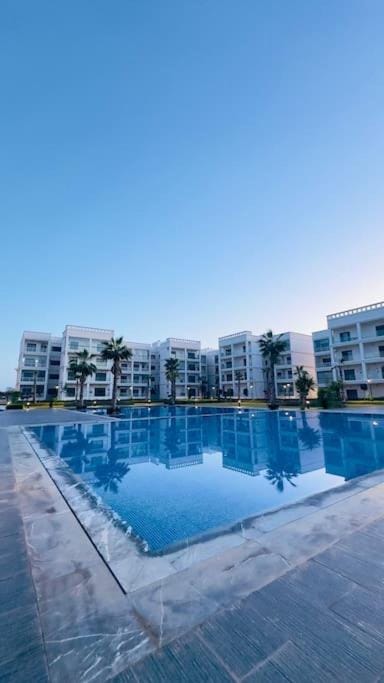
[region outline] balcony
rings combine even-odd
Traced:
[[[333,346],[336,347],[348,345],[354,345],[358,343],[359,339],[357,336],[352,336],[348,339],[342,340],[338,339],[334,339],[332,342]]]
[[[366,356],[365,355],[364,361],[365,359],[365,363],[380,363],[380,362],[384,363],[384,354],[376,354],[378,355]]]

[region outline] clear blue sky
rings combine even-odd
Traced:
[[[1,324],[0,387],[13,383],[20,335],[24,328],[60,333],[66,323],[114,328],[133,340],[150,341],[170,335],[198,338],[212,346],[219,335],[242,329],[311,331],[324,326],[326,313],[384,299],[384,172],[384,4],[382,0],[72,0],[3,0],[0,11],[0,142]]]

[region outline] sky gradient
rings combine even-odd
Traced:
[[[380,0],[239,0],[82,0],[50,1],[4,0],[0,10],[0,133],[1,325],[0,388],[14,383],[20,336],[24,329],[61,333],[66,323],[112,328],[134,341],[151,341],[168,336],[200,338],[204,345],[214,346],[218,336],[247,328],[259,334],[268,328],[307,332],[324,327],[326,314],[384,299],[384,172],[384,3]]]

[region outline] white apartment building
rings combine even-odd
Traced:
[[[165,361],[170,358],[177,358],[179,362],[179,376],[176,382],[176,398],[181,399],[186,398],[217,397],[220,391],[229,396],[237,396],[239,377],[241,398],[265,398],[264,366],[259,347],[259,337],[248,330],[219,338],[219,349],[201,349],[201,341],[171,337],[154,343],[125,342],[132,352],[132,358],[122,364],[122,372],[118,384],[120,399],[166,399],[170,396],[171,388],[165,374]],[[84,387],[84,399],[89,402],[111,399],[113,380],[110,361],[104,361],[101,356],[103,343],[115,336],[115,330],[67,325],[61,337],[55,337],[49,333],[24,332],[21,340],[17,376],[17,385],[24,398],[33,399],[35,388],[37,400],[42,400],[57,397],[62,400],[74,400],[78,390],[78,382],[70,369],[70,362],[81,350],[88,350],[97,369],[86,381]],[[294,366],[303,365],[312,376],[315,372],[312,339],[309,335],[290,332],[283,335],[287,343],[287,348],[275,369],[276,394],[279,398],[296,396],[294,384]]]
[[[286,348],[284,352],[275,367],[275,376],[276,396],[280,398],[288,397],[299,398],[295,386],[295,370],[297,366],[302,366],[308,372],[310,376],[316,379],[316,373],[312,339],[311,335],[295,332],[283,333],[282,338],[286,343]],[[311,398],[315,397],[316,392],[311,392],[309,396]]]
[[[17,381],[16,385],[22,396],[27,400],[33,400],[36,393],[36,400],[41,400],[47,397],[53,397],[57,396],[60,372],[60,362],[62,347],[61,338],[55,337],[48,333],[44,333],[25,331],[22,336],[20,346],[17,373]]]
[[[67,325],[61,337],[54,337],[50,333],[24,332],[21,339],[17,374],[16,388],[20,390],[23,398],[33,400],[36,385],[36,400],[43,400],[57,397],[61,400],[73,400],[78,389],[77,382],[70,369],[70,361],[79,352],[86,349],[95,357],[91,360],[97,367],[97,372],[86,380],[84,388],[84,400],[94,401],[112,398],[112,383],[111,362],[102,360],[101,355],[103,344],[114,336],[114,330]],[[125,342],[132,352],[132,359],[122,364],[122,372],[119,382],[119,397],[125,398],[147,399],[156,396],[156,375],[158,371],[151,343]]]
[[[327,316],[327,329],[313,333],[313,344],[316,361],[317,377],[319,386],[325,386],[333,380],[342,379],[344,386],[346,398],[350,400],[362,398],[384,398],[384,301],[374,304],[344,311]]]
[[[62,337],[53,337],[50,333],[24,332],[21,340],[17,373],[17,386],[24,398],[33,400],[35,388],[37,401],[56,397],[62,400],[74,400],[78,390],[78,383],[70,369],[70,362],[80,351],[87,349],[93,356],[92,361],[98,370],[86,380],[84,387],[84,399],[89,402],[110,399],[112,394],[112,383],[111,362],[102,360],[103,342],[110,340],[115,334],[114,330],[67,325],[64,330]],[[162,342],[148,343],[125,341],[126,346],[132,350],[132,358],[122,364],[122,372],[119,381],[119,397],[123,399],[167,399],[170,394],[170,385],[165,376],[165,361],[171,357],[179,359],[179,377],[176,384],[176,398],[199,397],[208,390],[208,366],[211,362],[209,354],[201,354],[201,341],[169,338]]]
[[[215,398],[219,395],[220,387],[220,374],[219,351],[220,350],[208,348],[203,350],[202,351],[202,376],[206,378],[207,389],[206,396],[210,398]],[[205,371],[203,362],[205,357],[206,359]]]
[[[237,397],[238,393],[238,384],[240,380],[240,394],[242,398],[253,398],[264,399],[266,387],[265,382],[264,362],[260,352],[259,343],[260,337],[249,331],[244,331],[219,338],[220,384],[221,391],[225,394]],[[275,375],[274,379],[277,398],[297,398],[294,373],[296,366],[302,366],[315,378],[315,363],[311,335],[292,332],[282,334],[282,338],[286,343],[286,349],[275,368]]]
[[[219,338],[220,387],[221,392],[229,396],[237,396],[238,390],[238,383],[240,380],[240,394],[242,398],[264,398],[264,384],[263,365],[258,343],[258,337],[249,331],[244,331],[224,336]]]
[[[170,358],[176,358],[179,362],[179,376],[176,382],[176,398],[196,398],[200,396],[202,380],[201,371],[201,341],[181,339],[170,337],[162,342],[157,342],[153,345],[154,351],[158,357],[158,361],[159,399],[166,399],[170,396],[171,390],[170,384],[166,378],[165,367],[165,361]]]

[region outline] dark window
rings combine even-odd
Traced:
[[[106,391],[105,387],[95,387],[95,391],[94,393],[95,397],[105,397],[106,393]]]
[[[358,399],[358,393],[356,389],[347,389],[347,393],[346,391],[348,401],[349,400],[354,400]]]
[[[377,336],[384,336],[384,324],[381,324],[376,326],[376,332]]]
[[[69,397],[74,397],[75,395],[75,388],[73,387],[67,387],[66,390],[66,395]]]
[[[59,378],[59,374],[50,373],[49,375],[49,379],[54,380],[58,380]]]
[[[55,366],[60,366],[60,361],[58,360],[51,360],[50,363],[50,365]]]
[[[324,350],[328,350],[329,348],[329,339],[324,339],[320,340],[315,340],[314,343],[314,348],[315,352],[319,352]]]
[[[347,369],[349,370],[344,370],[344,378],[346,381],[351,380],[355,380],[356,378],[354,369]]]
[[[59,346],[52,346],[52,351],[55,352],[61,352],[61,347]]]
[[[95,381],[98,382],[106,381],[106,373],[104,372],[96,372],[95,377]]]
[[[353,355],[352,350],[345,350],[343,351],[342,352],[342,360],[347,361],[347,360],[351,360],[353,359]]]
[[[341,332],[339,336],[341,342],[348,341],[352,338],[351,337],[350,331],[344,331],[346,332]]]

